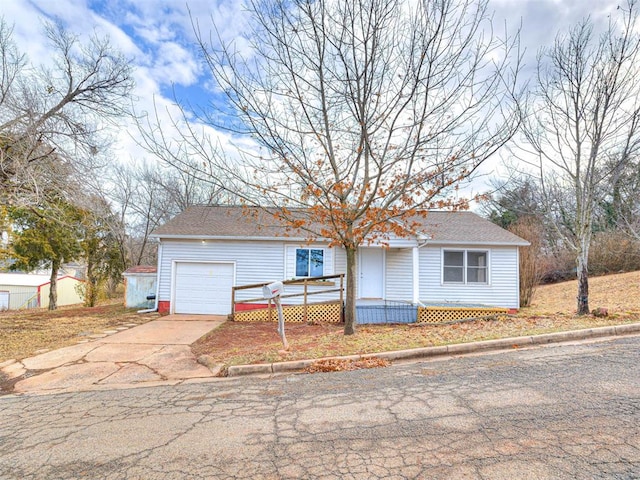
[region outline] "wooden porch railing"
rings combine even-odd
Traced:
[[[303,296],[303,313],[305,323],[308,319],[308,300],[309,296],[339,292],[339,303],[342,305],[344,300],[344,274],[333,275],[287,280],[281,282],[285,285],[303,285],[303,293],[284,294],[279,297],[283,299]],[[268,299],[261,297],[238,300],[236,298],[236,291],[259,288],[272,283],[270,282],[259,283],[232,287],[232,318],[236,312],[236,305],[261,301],[267,301],[267,307],[269,320],[273,320],[274,308],[272,299]],[[312,291],[308,291],[310,286],[319,287],[330,287]],[[339,278],[339,287],[335,287],[336,283],[331,281]]]

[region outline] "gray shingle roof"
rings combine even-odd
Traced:
[[[251,238],[260,237],[269,238],[283,236],[284,225],[280,224],[272,215],[263,210],[224,206],[191,206],[162,226],[158,227],[151,235],[158,237],[172,237],[176,236],[199,237],[203,236],[210,237],[244,237]]]
[[[306,238],[305,233],[292,231],[287,232],[281,223],[269,213],[262,210],[223,206],[192,206],[153,232],[153,236],[160,238],[226,238]],[[460,244],[472,243],[484,244],[527,245],[526,241],[472,212],[455,212],[429,211],[426,217],[415,217],[422,225],[419,231],[433,243]]]
[[[432,242],[453,243],[507,244],[519,245],[528,245],[527,241],[504,229],[484,218],[472,212],[466,211],[451,212],[431,211],[423,221],[422,233],[428,236]]]

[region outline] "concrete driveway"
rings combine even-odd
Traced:
[[[202,336],[221,325],[226,319],[221,316],[187,315],[170,315],[153,321],[88,342],[48,352],[3,366],[1,371],[10,378],[18,379],[14,387],[14,393],[39,392],[46,393],[100,389],[125,388],[145,385],[171,385],[190,380],[210,378],[216,376],[216,371],[198,363],[189,346]]]

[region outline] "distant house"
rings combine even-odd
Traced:
[[[15,273],[0,273],[0,310],[14,310],[28,308],[44,308],[49,307],[50,275]],[[83,299],[76,287],[83,283],[80,279],[69,276],[62,276],[57,279],[57,305],[61,306],[82,303]]]
[[[125,307],[130,308],[141,308],[145,309],[154,307],[157,281],[157,268],[154,266],[147,266],[139,265],[127,269],[123,274],[125,285]]]
[[[309,244],[303,235],[289,232],[271,215],[260,210],[248,217],[240,207],[196,206],[188,209],[154,231],[152,236],[159,240],[158,263],[158,307],[161,312],[203,314],[229,314],[232,310],[232,286],[287,279],[315,277],[346,272],[346,256],[343,248],[329,248],[329,242],[321,239]],[[360,248],[357,261],[357,295],[360,300],[399,301],[416,305],[439,302],[480,304],[515,309],[519,308],[519,247],[529,245],[526,241],[471,212],[450,212],[432,211],[424,218],[417,234],[402,238],[391,238],[386,246],[375,244]]]

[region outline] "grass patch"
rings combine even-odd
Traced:
[[[218,362],[230,365],[273,362],[381,352],[414,348],[445,345],[558,332],[632,323],[640,321],[640,306],[637,301],[640,296],[640,271],[621,274],[590,278],[590,308],[605,307],[609,310],[609,317],[577,316],[572,314],[576,309],[577,281],[572,281],[539,287],[535,293],[532,306],[505,320],[482,320],[446,325],[366,325],[358,327],[357,335],[345,337],[342,333],[342,326],[330,324],[313,325],[287,324],[285,329],[290,346],[290,350],[284,353],[276,331],[276,323],[243,323],[227,322],[220,328],[196,342],[192,347],[196,354],[208,354]]]
[[[605,307],[609,310],[609,317],[574,316],[577,285],[576,281],[540,287],[535,294],[533,306],[506,320],[483,320],[446,325],[360,325],[355,336],[343,336],[343,326],[332,324],[287,324],[285,329],[290,346],[290,350],[284,353],[274,323],[249,323],[227,322],[191,346],[196,355],[207,354],[216,362],[231,365],[262,363],[358,354],[374,354],[378,352],[532,335],[638,322],[640,318],[640,272],[628,273],[590,279],[590,304],[592,308]],[[130,309],[125,309],[121,299],[92,308],[80,307],[62,307],[56,311],[32,310],[0,312],[0,362],[32,356],[45,349],[54,349],[74,344],[92,334],[114,329],[128,323],[142,323],[159,317],[157,313],[141,315]]]
[[[121,300],[100,304],[93,308],[73,306],[60,307],[54,311],[49,311],[45,309],[37,309],[0,312],[0,362],[10,359],[20,359],[32,356],[42,350],[49,350],[75,344],[91,335],[132,323],[140,324],[157,317],[157,314],[138,315],[135,309],[125,309]]]
[[[316,359],[333,356],[365,354],[422,347],[436,346],[581,329],[637,322],[638,316],[598,318],[590,317],[556,316],[552,317],[536,316],[530,317],[522,314],[505,320],[484,320],[448,325],[369,325],[359,327],[355,336],[344,336],[341,325],[328,324],[314,325],[287,324],[285,329],[290,349],[284,353],[274,323],[249,323],[227,322],[192,345],[195,355],[208,354],[217,362],[232,365],[275,362],[306,359]]]

